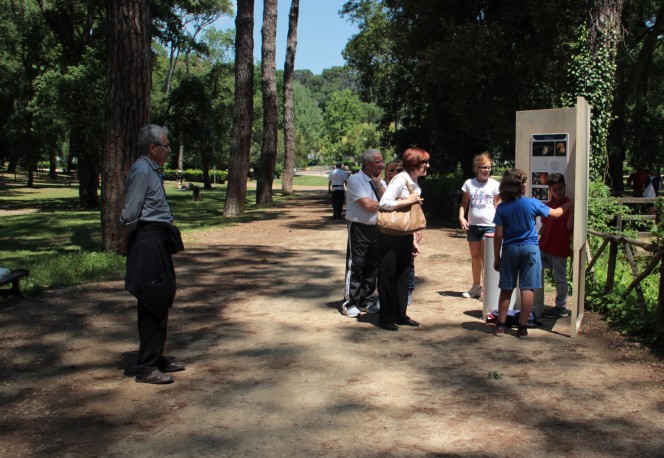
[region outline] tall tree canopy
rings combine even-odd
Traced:
[[[513,159],[515,126],[514,115],[516,110],[555,108],[574,102],[577,95],[587,96],[593,107],[593,160],[595,176],[604,177],[607,158],[612,184],[619,193],[622,189],[623,161],[635,156],[650,162],[663,160],[661,103],[662,71],[662,2],[657,0],[565,0],[558,2],[539,0],[510,2],[478,0],[457,2],[390,0],[351,0],[344,5],[342,14],[358,24],[360,31],[346,46],[344,54],[351,67],[357,70],[363,97],[380,105],[384,111],[383,130],[399,152],[413,143],[427,148],[435,155],[433,166],[450,171],[458,161],[469,172],[472,155],[487,148],[499,158]],[[389,126],[394,126],[394,136],[388,131]]]
[[[360,31],[347,45],[344,54],[350,65],[359,72],[363,96],[381,106],[385,112],[384,127],[395,126],[393,142],[398,152],[411,145],[419,145],[431,151],[435,158],[433,163],[440,170],[451,170],[458,161],[469,171],[473,154],[488,148],[499,157],[509,158],[513,149],[514,111],[560,105],[560,95],[565,87],[566,43],[573,34],[585,9],[586,1],[568,0],[554,4],[543,0],[506,2],[478,0],[455,2],[391,0],[356,0],[345,3],[342,13],[358,23]]]

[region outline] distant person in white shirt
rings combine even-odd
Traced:
[[[329,173],[328,188],[328,193],[332,196],[333,219],[341,219],[345,197],[345,189],[348,178],[347,173],[342,168],[342,163],[338,162],[335,169]]]

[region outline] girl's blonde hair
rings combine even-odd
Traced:
[[[473,160],[473,171],[477,171],[477,168],[483,164],[483,163],[488,162],[492,164],[492,159],[488,151],[485,151],[475,156]]]

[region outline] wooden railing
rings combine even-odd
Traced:
[[[622,232],[624,227],[624,222],[629,221],[647,221],[653,224],[656,222],[656,215],[654,214],[619,214],[615,215],[615,221],[617,231]],[[642,209],[648,205],[654,205],[657,199],[658,198],[623,197],[619,201],[623,206],[633,207]],[[651,234],[645,231],[638,231],[639,236],[646,236]],[[612,215],[609,219],[614,219]]]
[[[660,263],[660,261],[664,255],[664,250],[658,245],[628,238],[621,235],[606,233],[588,229],[588,234],[601,238],[603,241],[596,254],[588,253],[588,263],[586,269],[586,275],[594,279],[593,267],[608,245],[609,249],[607,268],[607,276],[604,290],[607,294],[613,291],[619,246],[622,245],[628,262],[631,268],[633,279],[621,296],[625,299],[634,288],[636,292],[641,313],[644,317],[648,315],[646,303],[640,282],[653,272],[659,262],[659,271],[661,279],[664,274],[664,263]],[[632,246],[638,247],[652,254],[651,258],[643,271],[639,273]],[[662,307],[662,289],[660,280],[659,300],[659,306]]]
[[[606,233],[588,229],[588,234],[602,239],[603,241],[594,255],[588,251],[588,263],[586,267],[586,277],[595,280],[593,268],[600,256],[609,247],[606,284],[603,291],[608,294],[614,290],[616,267],[618,259],[619,248],[622,247],[631,270],[632,280],[625,290],[621,295],[624,300],[634,290],[636,294],[641,317],[645,320],[655,317],[659,326],[664,326],[664,260],[664,247],[657,243],[652,243],[651,232],[638,232],[639,237],[648,236],[651,237],[638,240],[625,237],[622,233],[624,221],[648,221],[655,225],[661,215],[651,214],[649,209],[654,207],[657,198],[625,197],[619,200],[622,205],[633,206],[642,211],[648,210],[648,214],[615,215],[609,218],[614,219],[619,233]],[[654,315],[649,312],[641,285],[642,281],[655,271],[659,267],[659,279],[657,305]],[[649,258],[643,270],[639,273],[639,265],[636,261],[637,254],[635,248],[642,250]]]

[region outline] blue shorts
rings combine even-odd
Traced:
[[[537,245],[524,245],[520,246],[511,245],[503,247],[500,265],[500,277],[498,286],[502,290],[513,290],[516,286],[517,276],[519,280],[519,287],[522,289],[535,289],[542,288],[542,266],[539,248]]]
[[[484,234],[489,233],[495,233],[495,226],[488,226],[470,225],[467,234],[467,242],[478,242],[482,241]]]

